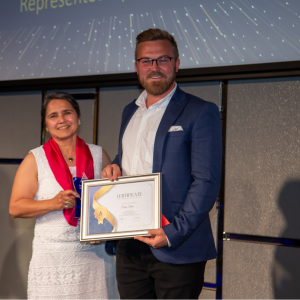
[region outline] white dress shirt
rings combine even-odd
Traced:
[[[148,108],[146,107],[147,93],[145,89],[136,101],[136,105],[139,106],[135,113],[132,117],[124,133],[122,141],[122,148],[123,152],[122,157],[122,175],[135,175],[152,173],[153,159],[154,144],[157,130],[166,108],[168,105],[177,87],[177,83],[175,83],[174,89],[166,96]],[[168,246],[171,247],[168,237],[167,236]]]
[[[123,152],[122,157],[122,175],[135,175],[152,173],[154,144],[157,130],[167,106],[176,90],[177,84],[175,83],[174,89],[166,96],[148,108],[146,107],[147,93],[145,89],[136,101],[136,105],[139,106],[128,125],[123,136],[122,143],[122,148]]]

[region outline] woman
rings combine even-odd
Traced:
[[[114,259],[106,254],[103,245],[80,245],[79,240],[79,222],[75,215],[76,197],[80,197],[74,189],[74,177],[89,179],[100,178],[101,169],[110,164],[110,159],[104,150],[99,146],[86,144],[76,135],[80,124],[80,112],[78,104],[71,95],[63,92],[55,92],[47,96],[42,108],[42,119],[51,137],[50,141],[39,147],[30,151],[21,164],[16,174],[11,196],[9,211],[13,218],[27,218],[36,217],[35,233],[33,243],[33,253],[29,268],[28,283],[28,298],[55,299],[106,298],[118,298],[115,276],[115,268]]]

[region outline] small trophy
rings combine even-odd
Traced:
[[[76,218],[80,218],[81,207],[81,196],[82,182],[82,178],[78,177],[74,177],[73,179],[74,187],[76,191],[80,196],[79,198],[76,198],[75,217]]]

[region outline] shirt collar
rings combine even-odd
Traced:
[[[157,109],[161,109],[166,107],[169,103],[171,99],[174,94],[177,87],[177,83],[175,81],[175,86],[171,92],[163,98],[154,104],[149,107],[150,108]],[[143,109],[147,109],[146,104],[147,96],[147,92],[145,89],[140,95],[136,101],[135,104]]]

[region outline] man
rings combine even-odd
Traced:
[[[131,175],[162,172],[162,212],[170,224],[158,229],[149,231],[150,237],[139,237],[115,242],[118,290],[122,299],[143,298],[198,298],[204,282],[204,273],[206,261],[217,257],[208,213],[212,208],[219,192],[222,154],[221,145],[221,128],[219,112],[217,106],[180,90],[175,81],[180,62],[176,41],[168,32],[157,29],[150,29],[138,34],[135,55],[135,66],[140,83],[145,89],[138,99],[126,106],[123,112],[119,141],[119,153],[113,162],[102,171],[101,177],[113,180],[122,175]]]

